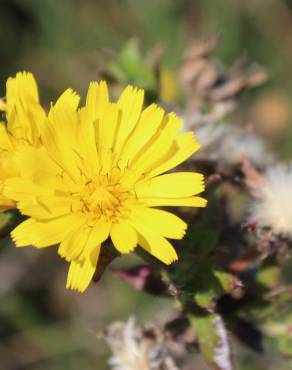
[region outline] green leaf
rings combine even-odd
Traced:
[[[199,349],[205,360],[212,369],[221,370],[232,370],[234,369],[229,338],[225,325],[221,316],[216,314],[208,314],[204,315],[190,315],[190,321],[193,328],[199,345]]]
[[[140,87],[150,90],[154,90],[156,87],[156,80],[154,71],[147,63],[147,59],[140,52],[138,43],[136,39],[131,39],[124,45],[117,58],[117,59],[110,62],[108,68],[110,72],[120,82],[133,84]]]
[[[219,281],[223,291],[226,294],[232,293],[236,288],[242,287],[242,283],[239,279],[239,278],[229,273],[220,270],[216,270],[215,269],[214,274]]]
[[[290,306],[286,313],[280,312],[280,315],[277,315],[274,319],[270,319],[264,326],[265,331],[267,335],[271,338],[276,345],[278,349],[283,355],[288,356],[292,356],[292,314]]]
[[[218,270],[212,269],[212,266],[203,266],[200,275],[201,285],[195,293],[194,296],[195,303],[202,308],[212,312],[215,308],[216,302],[222,295],[230,293],[236,288],[242,286],[240,280],[236,277],[226,272]]]
[[[280,271],[278,267],[273,265],[268,265],[270,266],[264,266],[258,271],[257,276],[257,281],[265,287],[269,288],[273,288],[279,283]]]
[[[200,278],[198,282],[200,281],[200,285],[198,285],[193,297],[195,302],[198,306],[211,312],[215,309],[216,301],[223,294],[223,290],[219,280],[216,277],[214,273],[209,266],[205,266],[205,268],[201,270],[201,273],[199,274]]]

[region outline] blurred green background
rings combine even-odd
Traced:
[[[292,87],[291,75],[292,53],[292,0],[159,0],[58,0],[0,0],[0,95],[5,96],[5,82],[7,77],[21,70],[28,70],[34,73],[39,83],[42,102],[46,105],[53,100],[68,86],[83,94],[89,81],[98,79],[110,56],[115,57],[129,39],[134,37],[139,40],[142,51],[146,53],[158,44],[163,49],[162,62],[174,70],[178,65],[188,44],[195,39],[217,33],[222,38],[216,55],[227,67],[243,55],[267,68],[270,80],[263,86],[252,93],[252,108],[264,123],[272,118],[281,128],[282,135],[275,139],[282,155],[288,158],[292,156],[290,118]],[[97,286],[92,285],[88,291],[82,295],[65,290],[66,266],[51,249],[41,251],[26,249],[17,252],[6,239],[1,239],[0,251],[0,370],[18,370],[107,369],[106,360],[108,353],[105,344],[97,338],[98,330],[112,320],[125,319],[134,313],[140,322],[149,319],[158,322],[173,317],[173,310],[168,303],[138,292],[115,277],[109,270]],[[271,355],[265,356],[243,351],[241,369],[287,369],[287,363],[271,361]],[[136,257],[125,257],[117,263],[130,265],[135,263]],[[195,369],[206,369],[200,360]]]

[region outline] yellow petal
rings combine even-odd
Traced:
[[[133,131],[129,138],[125,143],[121,156],[121,161],[126,166],[130,159],[134,158],[139,151],[143,150],[143,148],[148,142],[156,133],[158,128],[162,122],[164,111],[156,105],[154,103],[145,109],[144,109],[137,125]]]
[[[79,115],[76,110],[79,100],[79,98],[73,90],[67,89],[61,96],[54,106],[52,106],[48,115],[49,119],[43,124],[42,135],[42,141],[50,156],[75,180],[79,178],[80,174],[80,168],[83,167],[83,159],[79,149]]]
[[[115,146],[115,152],[119,152],[128,137],[136,125],[140,116],[142,108],[144,97],[144,91],[136,89],[131,86],[127,86],[125,90],[122,93],[117,103],[118,106],[121,111],[121,119],[119,129],[117,135]]]
[[[66,288],[67,288],[81,292],[84,292],[90,283],[93,277],[100,252],[100,245],[92,251],[90,258],[86,259],[82,262],[71,261],[67,281]]]
[[[154,198],[148,197],[150,198],[140,198],[139,201],[141,201],[144,205],[149,207],[162,206],[171,206],[190,207],[205,207],[207,204],[207,200],[203,198],[199,197],[174,198]]]
[[[14,142],[21,145],[26,144],[36,146],[40,146],[40,129],[45,119],[45,112],[38,102],[29,95],[22,94],[15,98],[13,102],[8,104],[11,110],[7,116],[7,128],[12,137]]]
[[[189,172],[177,172],[159,176],[139,184],[135,187],[135,191],[138,198],[172,198],[189,197],[198,194],[204,190],[204,178],[202,174]]]
[[[168,265],[172,263],[178,259],[177,253],[171,244],[165,238],[160,235],[156,234],[149,230],[143,227],[139,229],[139,235],[138,244],[143,248],[149,253],[164,263]]]
[[[87,226],[81,218],[81,223],[80,227],[75,229],[64,238],[60,244],[58,250],[58,254],[64,258],[68,261],[77,260],[85,247],[91,230]]]
[[[6,104],[1,98],[0,101],[0,111],[6,111]]]
[[[135,225],[138,221],[141,226],[144,223],[147,228],[151,230],[155,233],[159,234],[165,237],[175,239],[182,239],[185,233],[186,227],[187,229],[187,224],[178,217],[173,214],[172,213],[156,209],[149,208],[143,207],[135,207],[131,213],[131,219]]]
[[[60,197],[48,196],[44,197],[40,196],[38,197],[26,197],[24,200],[23,198],[17,203],[17,207],[19,211],[23,214],[39,220],[43,220],[43,221],[62,216],[68,215],[74,207],[74,201],[69,197]],[[76,199],[75,203],[77,208],[79,204]]]
[[[110,229],[110,224],[101,220],[94,228],[89,227],[83,223],[79,228],[75,230],[70,234],[62,241],[58,250],[58,253],[68,261],[71,261],[75,259],[81,261],[89,257],[93,249],[97,248],[102,242],[108,238]]]
[[[0,147],[1,151],[10,152],[13,150],[13,146],[4,123],[1,123],[0,121]]]
[[[16,100],[15,104],[10,116],[8,118],[7,129],[15,141],[22,144],[27,143],[33,145],[35,138],[37,134],[37,128],[33,124],[33,120],[31,116],[22,103],[18,100]]]
[[[130,223],[137,232],[138,234],[138,244],[140,245],[148,252],[166,264],[169,264],[173,262],[178,258],[175,250],[171,244],[162,236],[162,232],[157,232],[157,228],[154,230],[151,225],[141,219],[138,218],[133,215],[129,220]],[[162,226],[161,231],[166,231]]]
[[[11,209],[16,208],[16,206],[15,202],[7,198],[1,194],[0,195],[0,211],[2,212]],[[1,188],[1,184],[0,186]]]
[[[45,117],[45,113],[39,103],[37,87],[34,77],[31,73],[21,72],[16,74],[16,78],[9,78],[7,82],[6,107],[7,117],[7,127],[14,139],[21,141],[21,144],[26,143],[33,145],[40,145],[39,137],[40,133],[40,127]]]
[[[79,127],[78,144],[80,151],[81,155],[84,159],[84,164],[88,173],[92,177],[96,176],[98,172],[99,166],[98,154],[97,149],[97,140],[96,136],[97,132],[94,122],[90,117],[90,113],[85,109],[87,108],[83,108],[78,112],[80,119]]]
[[[45,178],[51,177],[54,178],[61,173],[60,167],[56,164],[44,149],[45,148],[35,148],[26,146],[21,148],[15,153],[16,157],[16,160],[20,169],[20,171],[23,177],[30,178],[34,177],[34,174],[41,172],[43,173]]]
[[[61,109],[65,106],[70,108],[75,111],[78,107],[80,99],[79,95],[73,90],[73,89],[69,88],[63,92],[57,100],[53,107],[55,108],[49,111],[49,119],[52,120],[54,119],[53,115],[57,113],[56,112],[60,107]]]
[[[102,117],[98,121],[98,128],[97,126],[98,133],[98,137],[97,141],[99,149],[99,155],[100,165],[104,173],[108,173],[112,166],[113,152],[113,148],[116,137],[118,125],[118,116],[119,112],[116,104],[109,104],[105,112]]]
[[[130,161],[130,165],[139,170],[141,174],[145,173],[152,170],[158,165],[160,164],[161,160],[170,150],[180,129],[181,129],[183,122],[173,113],[166,115],[164,122],[164,126],[161,130],[159,134],[149,141],[147,145],[141,149],[141,151],[133,161]]]
[[[149,178],[159,175],[177,166],[187,159],[193,154],[200,148],[200,144],[196,141],[192,132],[186,132],[179,136],[178,136],[169,152],[165,154],[165,157],[160,159],[160,163],[157,163],[157,166],[152,170],[150,172],[146,177]]]
[[[53,124],[49,121],[44,123],[42,131],[42,141],[48,153],[61,168],[77,182],[81,174],[80,169],[82,167],[82,158],[80,155],[78,145],[78,113],[66,107],[59,107],[58,110],[53,113]]]
[[[83,251],[83,252],[80,257],[80,258],[84,258],[86,259],[90,255],[92,250],[103,243],[106,239],[108,239],[110,233],[111,223],[102,219],[98,222],[97,222],[95,226],[91,228],[91,231],[88,239],[87,244]]]
[[[14,107],[17,100],[19,100],[24,104],[28,99],[33,100],[37,102],[39,101],[37,85],[34,77],[32,73],[24,72],[18,72],[15,77],[11,77],[7,80],[6,87],[6,102],[7,100],[6,109],[9,117]]]
[[[105,81],[98,82],[91,82],[88,89],[86,100],[86,105],[79,111],[80,119],[79,139],[81,152],[84,159],[84,166],[86,164],[88,173],[93,177],[98,173],[99,167],[99,161],[97,148],[100,132],[99,127],[99,121],[104,115],[109,104],[109,95],[107,85]]]
[[[96,120],[100,118],[103,114],[109,102],[109,95],[107,85],[105,81],[98,82],[91,82],[89,86],[87,95],[86,100],[86,104],[84,110],[83,116],[87,124]]]
[[[54,189],[34,184],[31,180],[19,177],[15,177],[17,178],[13,178],[6,180],[4,191],[4,195],[9,198],[18,201],[24,201],[29,200],[33,197],[42,196],[54,196]]]
[[[71,214],[66,216],[55,219],[48,221],[43,222],[32,219],[28,219],[15,228],[11,234],[12,238],[15,243],[17,247],[32,245],[39,248],[47,247],[58,243],[65,238],[67,234],[74,228],[76,224],[80,219],[80,215]]]
[[[137,244],[137,239],[138,239],[136,231],[126,222],[122,221],[121,222],[113,224],[110,233],[111,239],[113,243],[116,248],[120,253],[124,254],[132,252],[135,248]]]

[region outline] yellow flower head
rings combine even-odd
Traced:
[[[3,195],[3,188],[6,179],[19,175],[19,167],[15,155],[18,150],[24,146],[33,146],[38,147],[40,144],[40,126],[45,117],[45,114],[39,103],[38,91],[34,76],[30,73],[20,72],[13,78],[8,78],[6,86],[6,102],[0,100],[0,110],[5,110],[7,123],[0,122],[0,210],[4,210],[15,207],[15,202]]]
[[[139,245],[164,263],[169,264],[177,259],[176,251],[166,238],[181,239],[185,233],[186,225],[180,218],[168,212],[152,207],[161,206],[180,206],[205,207],[206,201],[197,195],[204,190],[204,180],[202,174],[186,172],[163,173],[173,168],[191,156],[199,147],[191,132],[179,133],[183,122],[173,113],[165,115],[162,109],[153,104],[143,110],[143,91],[129,86],[125,89],[116,103],[110,103],[107,86],[105,82],[90,84],[85,106],[78,110],[79,97],[68,89],[51,108],[48,119],[44,124],[41,136],[44,148],[27,148],[18,155],[22,165],[22,177],[7,180],[6,195],[17,201],[17,206],[23,214],[31,216],[12,232],[12,236],[17,246],[33,245],[38,248],[59,244],[58,253],[70,263],[67,283],[67,287],[83,292],[87,288],[94,274],[102,243],[109,238],[117,250],[123,254],[131,252]]]

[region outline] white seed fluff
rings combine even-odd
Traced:
[[[292,237],[292,167],[287,165],[277,165],[267,170],[264,180],[263,185],[253,191],[254,199],[251,205],[249,215],[250,220],[256,222],[258,226],[265,227],[270,227],[274,233]]]

